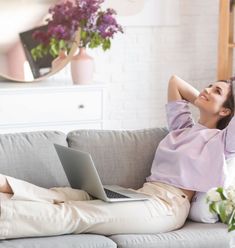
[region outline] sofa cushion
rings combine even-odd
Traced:
[[[182,248],[216,248],[229,247],[229,237],[226,225],[220,223],[210,224],[190,222],[189,221],[185,223],[183,228],[171,232],[159,234],[120,235],[113,235],[109,237],[117,244],[119,248]]]
[[[70,132],[67,137],[68,145],[73,148],[88,152],[90,153],[103,183],[104,184],[116,184],[124,187],[137,188],[142,187],[146,177],[149,176],[152,163],[157,146],[161,140],[168,132],[166,128],[150,128],[152,129],[133,130],[129,131],[121,130],[81,130]]]
[[[207,201],[207,193],[205,192],[196,192],[193,197],[191,201],[190,211],[189,212],[188,219],[189,219],[196,222],[213,223],[218,222],[219,220],[218,214],[210,212],[209,205]]]
[[[113,241],[106,237],[100,235],[84,234],[80,234],[78,235],[67,235],[51,237],[31,238],[27,238],[8,240],[0,241],[0,248],[56,248],[110,248],[115,248],[117,247],[115,243]]]
[[[67,146],[66,135],[60,132],[52,131],[46,131],[44,132],[30,132],[26,133],[4,134],[0,135],[0,173],[28,181],[37,185],[48,188],[51,187],[69,185],[69,183],[63,169],[57,154],[52,143],[56,143]]]

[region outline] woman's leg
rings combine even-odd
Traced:
[[[12,200],[22,200],[35,201],[44,202],[57,203],[71,200],[76,201],[81,201],[90,200],[91,198],[85,191],[81,190],[74,189],[67,187],[60,187],[48,189],[40,187],[22,180],[0,174],[0,193],[2,193],[9,198],[9,194]],[[0,194],[0,199],[4,198]]]
[[[189,212],[190,204],[186,197],[182,197],[181,192],[171,192],[166,188],[155,185],[151,188],[147,183],[140,191],[149,195],[150,199],[146,201],[107,203],[100,200],[84,201],[70,201],[62,203],[54,204],[40,202],[20,201],[9,200],[1,202],[0,237],[5,238],[12,238],[38,236],[56,235],[72,233],[94,233],[107,235],[123,233],[157,233],[170,231],[181,227],[184,223]],[[153,194],[153,192],[158,192],[159,196]]]

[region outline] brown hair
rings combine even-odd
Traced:
[[[216,128],[221,130],[227,127],[227,126],[234,115],[234,103],[233,86],[233,81],[235,81],[235,77],[233,77],[228,80],[218,80],[218,82],[224,82],[230,85],[230,92],[228,94],[226,101],[224,102],[223,107],[228,108],[231,110],[231,114],[221,119],[217,122],[217,124]]]

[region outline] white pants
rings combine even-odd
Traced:
[[[0,231],[0,239],[39,236],[47,236],[74,233],[93,233],[106,235],[132,233],[154,233],[167,232],[182,227],[188,215],[190,207],[190,203],[187,197],[181,190],[169,185],[157,182],[146,183],[137,191],[149,195],[149,200],[145,201],[124,202],[114,203],[107,203],[101,200],[93,200],[85,191],[68,188],[59,188],[45,189],[11,177],[6,177],[13,191],[12,198],[1,200]]]

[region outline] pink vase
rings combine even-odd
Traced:
[[[71,71],[72,79],[74,84],[88,84],[92,83],[94,71],[94,59],[86,53],[86,49],[83,47],[81,48],[79,48],[79,50],[78,54],[73,57],[71,61]]]

